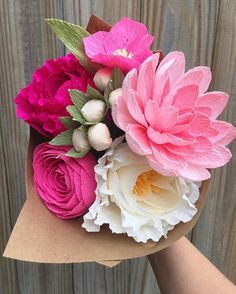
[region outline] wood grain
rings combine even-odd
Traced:
[[[207,65],[212,67],[213,77],[212,89],[230,92],[230,103],[221,118],[236,124],[236,74],[236,18],[236,0],[132,0],[128,1],[98,0],[31,0],[0,0],[0,42],[2,46],[0,53],[0,175],[0,249],[3,250],[20,210],[25,200],[24,173],[24,162],[28,132],[27,125],[16,119],[13,99],[21,87],[30,81],[32,72],[43,63],[43,60],[65,54],[65,48],[53,35],[44,21],[45,18],[55,17],[86,26],[91,14],[95,14],[109,23],[113,24],[125,15],[145,23],[153,35],[157,37],[153,46],[167,53],[174,50],[183,50],[186,56],[188,68],[198,65]],[[158,293],[156,281],[146,258],[128,260],[112,269],[94,263],[88,264],[48,265],[17,262],[0,258],[0,285],[2,294],[54,293],[58,294],[87,293],[138,293],[147,294]],[[227,166],[214,172],[206,206],[199,222],[192,232],[192,242],[230,278],[236,283],[236,182],[236,142],[230,147],[235,157]]]

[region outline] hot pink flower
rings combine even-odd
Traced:
[[[92,77],[80,64],[73,54],[68,54],[67,56],[63,56],[53,60],[47,60],[42,67],[34,72],[32,82],[21,90],[15,99],[15,103],[17,104],[17,116],[25,121],[43,135],[49,138],[56,136],[65,129],[57,117],[69,115],[68,114],[65,107],[72,103],[68,93],[68,89],[77,89],[82,91],[86,91],[88,83],[92,85]]]
[[[134,69],[128,73],[123,83],[122,95],[113,109],[113,117],[118,127],[125,131],[127,142],[132,150],[138,154],[146,156],[151,166],[158,172],[164,175],[182,176],[187,179],[196,180],[203,180],[209,178],[210,174],[207,169],[222,166],[228,162],[231,157],[231,153],[225,146],[236,137],[236,130],[231,124],[216,119],[226,106],[228,99],[228,95],[222,92],[209,92],[205,93],[211,80],[211,73],[208,67],[200,66],[192,69],[185,73],[185,58],[183,52],[172,52],[163,59],[158,67],[159,54],[152,55],[141,65],[139,73]]]
[[[96,185],[94,167],[96,163],[96,160],[90,152],[82,158],[75,159],[64,155],[70,148],[66,146],[61,147],[49,145],[48,143],[43,143],[36,147],[33,160],[34,176],[34,182],[36,190],[48,209],[61,218],[66,219],[78,217],[86,212],[95,199],[95,193]]]
[[[154,38],[149,34],[146,27],[142,24],[138,22],[132,20],[126,17],[124,17],[113,26],[109,32],[101,31],[95,33],[88,37],[84,38],[85,51],[88,57],[92,59],[93,62],[99,63],[107,67],[111,68],[118,67],[122,69],[124,73],[126,73],[133,68],[139,68],[140,64],[148,57],[153,54],[149,48],[152,43]]]

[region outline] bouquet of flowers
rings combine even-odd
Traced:
[[[48,19],[48,23],[57,36],[71,52],[65,56],[46,61],[42,67],[34,72],[31,83],[22,89],[14,100],[17,106],[17,116],[30,125],[31,131],[27,165],[27,189],[28,199],[15,227],[4,256],[28,260],[48,262],[67,262],[96,261],[112,265],[123,259],[145,255],[162,249],[189,231],[196,222],[204,203],[210,176],[209,170],[225,165],[231,159],[231,154],[227,146],[236,136],[236,128],[229,123],[217,119],[227,104],[228,95],[220,91],[207,92],[211,79],[211,72],[208,67],[199,66],[185,72],[185,57],[183,52],[171,52],[164,57],[161,52],[153,52],[150,47],[154,39],[143,24],[124,17],[111,27],[93,15],[86,30],[79,26],[58,19]]]

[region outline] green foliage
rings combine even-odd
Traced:
[[[64,126],[65,128],[70,129],[74,129],[78,127],[79,127],[80,124],[76,121],[75,122],[71,116],[66,116],[64,117],[59,117],[59,119]]]
[[[53,139],[49,142],[49,144],[58,146],[65,145],[70,145],[68,146],[72,145],[72,139],[73,129],[68,129],[70,130],[67,130],[63,132],[58,135]]]
[[[77,57],[80,62],[85,68],[91,72],[96,72],[99,67],[90,61],[88,57],[86,56],[84,48],[83,39],[84,38],[90,36],[90,33],[86,31],[83,27],[76,25],[70,23],[59,19],[55,19],[51,18],[53,19],[46,19],[47,22],[50,26],[53,31],[56,35],[73,54]]]
[[[82,115],[80,111],[76,106],[70,105],[66,107],[67,111],[69,112],[72,117],[72,119],[77,121],[81,124],[86,124],[86,121]]]
[[[90,150],[90,148],[87,149],[81,152],[77,152],[73,147],[72,149],[68,151],[65,155],[69,157],[76,158],[81,158],[87,154]]]

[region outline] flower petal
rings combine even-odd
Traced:
[[[161,62],[156,71],[153,92],[153,99],[159,103],[159,105],[163,103],[165,98],[170,91],[177,83],[180,80],[184,73],[185,67],[185,58],[183,53],[181,52],[176,51],[169,53]]]
[[[128,144],[132,151],[136,153],[136,154],[143,155],[151,154],[152,152],[151,148],[147,134],[146,128],[143,127],[137,124],[135,125],[128,125],[126,133],[126,139]]]
[[[145,115],[146,119],[152,128],[159,131],[167,130],[174,126],[177,120],[178,114],[178,110],[171,106],[167,107],[163,106],[162,108],[159,107],[156,101],[150,100],[148,100],[146,104],[145,111]]]
[[[217,118],[219,114],[221,114],[226,105],[228,101],[229,95],[223,92],[208,92],[198,97],[197,101],[196,102],[196,106],[205,106],[211,109],[212,112],[210,116],[211,119],[215,119]]]

